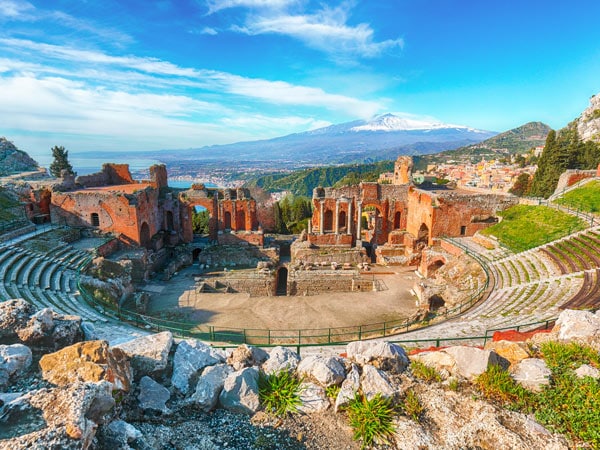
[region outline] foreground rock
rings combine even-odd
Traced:
[[[295,371],[300,360],[300,355],[285,347],[274,347],[270,352],[266,361],[262,366],[262,370],[269,375],[286,370],[291,372]]]
[[[223,389],[219,398],[220,405],[227,410],[244,414],[252,414],[259,410],[258,381],[258,369],[250,367],[234,372],[228,375],[224,382]]]
[[[144,376],[140,381],[140,390],[138,398],[140,408],[144,410],[150,410],[159,412],[163,414],[169,414],[170,412],[169,408],[167,408],[166,403],[170,398],[169,390],[148,376]]]
[[[205,367],[219,363],[224,362],[224,358],[214,349],[208,345],[193,339],[189,339],[180,342],[177,347],[174,358],[173,367],[172,385],[182,394],[187,394],[194,386],[200,371]]]
[[[11,345],[0,345],[0,390],[9,383],[10,377],[15,378],[21,376],[30,366],[32,362],[32,352],[27,346],[20,344],[15,344]]]
[[[75,344],[53,353],[45,355],[39,360],[43,378],[59,386],[66,386],[76,382],[95,382],[104,380],[110,382],[115,389],[127,391],[131,388],[132,373],[128,359],[124,352],[117,348],[109,348],[107,341],[90,341]]]
[[[409,359],[404,349],[399,345],[387,342],[356,341],[348,344],[346,348],[347,356],[361,365],[370,364],[382,370],[393,373],[400,373],[404,371],[409,364]]]
[[[299,375],[315,381],[325,387],[333,385],[340,385],[344,380],[346,375],[344,366],[343,365],[338,358],[333,357],[313,356],[308,356],[301,361],[297,367],[297,371]]]
[[[529,358],[521,361],[514,366],[511,370],[513,379],[526,389],[536,392],[542,391],[543,386],[550,384],[551,371],[544,360],[535,358]]]
[[[207,367],[203,372],[197,383],[195,392],[190,398],[190,402],[195,404],[202,410],[207,412],[215,408],[217,404],[226,379],[233,371],[232,367],[226,364],[221,364]]]
[[[130,358],[131,367],[134,371],[135,378],[138,379],[146,375],[155,375],[165,370],[167,366],[169,353],[173,344],[173,337],[171,331],[167,331],[159,333],[145,336],[114,346],[120,349]]]

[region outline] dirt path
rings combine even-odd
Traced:
[[[358,292],[330,293],[312,296],[251,297],[247,294],[195,293],[194,273],[198,273],[196,267],[191,267],[182,271],[168,283],[155,283],[149,288],[154,290],[149,310],[150,314],[173,313],[175,308],[182,313],[187,321],[236,328],[277,329],[322,328],[361,325],[399,319],[409,316],[416,311],[416,298],[411,294],[410,289],[418,278],[414,272],[414,268],[398,267],[373,268],[372,273],[386,285],[388,289],[380,292]]]

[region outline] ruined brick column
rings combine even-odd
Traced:
[[[321,200],[320,203],[320,227],[319,232],[321,235],[324,234],[324,200]]]
[[[357,232],[356,237],[357,241],[361,241],[361,234],[362,220],[361,222],[362,214],[362,202],[358,202],[357,209]]]
[[[337,235],[339,234],[339,213],[340,201],[338,198],[336,201],[335,213],[334,226],[335,232],[334,230],[336,236]]]
[[[347,221],[347,234],[351,235],[352,233],[352,226],[351,228],[352,220],[352,199],[348,199],[347,202],[348,202]]]

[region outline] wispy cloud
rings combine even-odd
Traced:
[[[13,19],[21,17],[26,13],[33,11],[36,8],[30,3],[25,1],[17,0],[0,0],[0,17],[3,17]]]
[[[298,0],[208,0],[207,5],[209,9],[209,14],[211,14],[221,10],[238,7],[265,9],[279,9],[294,4],[298,3]]]
[[[234,6],[244,6],[252,10],[245,17],[243,25],[232,25],[230,30],[251,35],[274,34],[289,36],[302,42],[309,47],[331,55],[336,59],[341,61],[356,57],[367,58],[373,58],[402,49],[404,44],[403,39],[399,38],[380,41],[375,40],[375,32],[369,23],[361,23],[354,25],[349,24],[350,16],[353,6],[352,2],[344,2],[334,7],[325,5],[313,12],[307,12],[303,14],[293,13],[286,6],[295,2],[259,0],[220,0],[215,6],[208,2],[212,12]],[[259,8],[266,3],[276,3],[279,8]]]

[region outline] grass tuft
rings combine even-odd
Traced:
[[[406,415],[418,423],[424,410],[424,408],[415,392],[411,388],[405,392],[405,395],[403,401],[403,409]]]
[[[353,399],[346,408],[349,417],[349,421],[354,433],[354,439],[362,441],[361,448],[366,448],[374,444],[389,444],[391,437],[395,431],[392,423],[395,413],[391,400],[384,397],[378,393],[372,400],[367,400],[364,395],[357,393]]]
[[[411,363],[411,369],[414,376],[419,379],[423,381],[430,382],[441,382],[442,378],[439,372],[435,368],[428,366],[420,361],[414,359]]]
[[[300,396],[301,389],[300,388],[301,380],[286,370],[269,375],[262,373],[259,374],[259,397],[260,401],[268,413],[272,413],[278,416],[284,416],[288,414],[297,412],[301,403]]]

